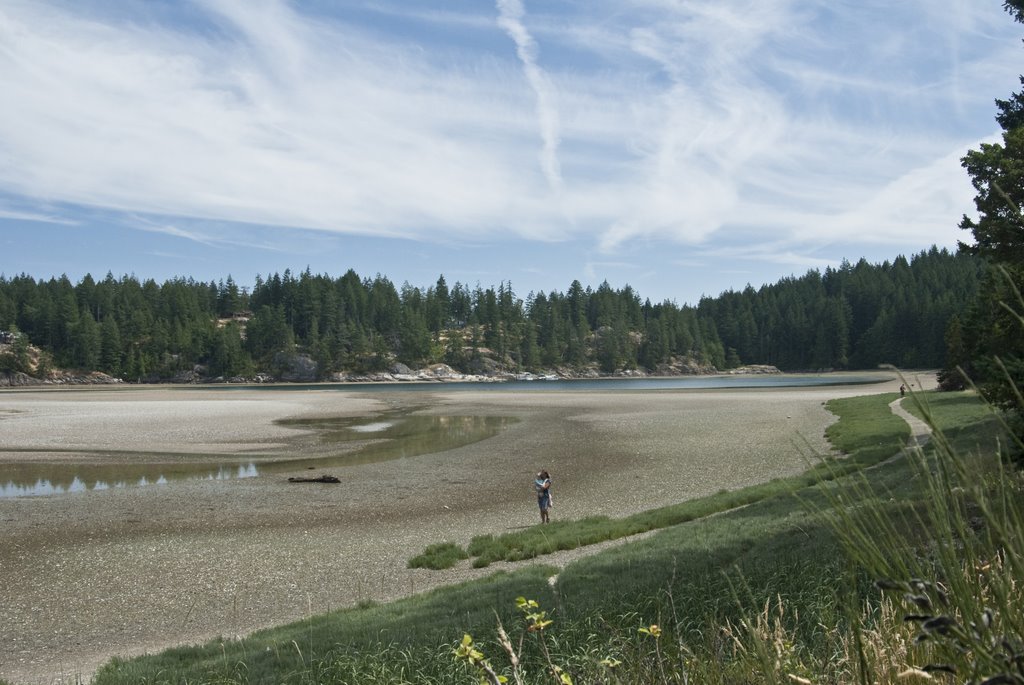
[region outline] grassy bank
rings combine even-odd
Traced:
[[[335,612],[232,641],[221,641],[108,664],[94,678],[98,685],[129,683],[467,683],[489,678],[485,666],[521,682],[557,682],[556,667],[573,682],[672,683],[858,682],[869,669],[875,682],[894,682],[898,672],[920,656],[913,645],[914,627],[900,624],[894,604],[879,597],[872,584],[885,570],[869,550],[870,532],[878,517],[896,522],[886,529],[896,559],[900,550],[915,549],[913,527],[927,524],[937,488],[911,460],[893,459],[908,435],[905,422],[893,418],[886,405],[894,396],[878,396],[830,402],[840,421],[829,430],[829,439],[847,455],[818,465],[805,478],[782,481],[622,519],[564,523],[566,539],[587,540],[588,530],[662,529],[652,537],[574,562],[551,583],[554,569],[537,564],[393,603]],[[992,430],[985,407],[964,394],[932,399],[934,420],[948,422],[962,444],[983,445],[990,455]],[[839,527],[852,532],[844,537],[822,512],[840,512]],[[865,547],[861,559],[849,552],[856,546]],[[537,606],[515,602],[517,596],[536,601]]]
[[[910,432],[906,422],[892,414],[887,405],[896,395],[890,394],[831,401],[828,406],[840,419],[825,432],[831,443],[840,453],[841,457],[806,455],[815,465],[803,474],[650,510],[622,518],[594,517],[573,521],[562,521],[497,536],[487,535],[475,537],[465,550],[453,543],[433,545],[408,561],[410,568],[448,569],[463,559],[473,557],[473,567],[482,568],[498,561],[514,562],[669,527],[789,494],[824,480],[830,480],[879,462],[895,454],[905,442]]]

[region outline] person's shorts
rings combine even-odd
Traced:
[[[538,505],[541,510],[545,510],[549,508],[551,499],[549,494],[545,493],[545,494],[538,497]]]

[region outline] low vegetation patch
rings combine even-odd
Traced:
[[[889,457],[898,452],[910,436],[910,429],[904,420],[892,413],[887,404],[898,397],[896,393],[837,399],[826,402],[826,407],[839,418],[826,429],[826,436],[831,444],[855,466],[871,465]]]
[[[477,581],[446,587],[388,604],[359,607],[311,617],[291,624],[254,633],[241,639],[216,639],[201,645],[176,648],[156,654],[129,659],[114,659],[103,667],[94,677],[94,685],[230,685],[333,683],[429,683],[452,682],[451,643],[455,631],[477,631],[492,627],[496,616],[509,623],[515,615],[514,599],[525,592],[548,605],[554,601],[548,579],[555,570],[538,564],[509,573],[499,572]]]
[[[1001,422],[1001,417],[980,395],[971,391],[942,393],[918,393],[904,400],[902,406],[908,411],[928,423],[942,427],[941,435],[949,444],[949,448],[956,453],[962,453],[990,449],[989,447],[978,443],[980,438],[990,442],[995,437],[1001,439],[1004,444],[1009,444],[1011,439]]]
[[[443,542],[427,546],[423,553],[409,560],[408,568],[423,568],[437,570],[451,568],[459,561],[470,557],[463,548],[453,542]]]

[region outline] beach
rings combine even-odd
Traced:
[[[449,392],[340,392],[326,388],[206,390],[156,386],[0,392],[0,482],[4,467],[88,463],[116,469],[139,460],[193,465],[239,457],[279,463],[278,469],[247,478],[177,480],[163,484],[0,499],[0,677],[15,683],[54,683],[89,677],[106,660],[248,632],[368,600],[387,601],[441,585],[493,573],[495,569],[409,570],[405,562],[432,542],[466,543],[475,535],[533,526],[539,519],[531,484],[534,473],[545,467],[553,478],[553,520],[598,515],[619,516],[801,472],[830,451],[823,430],[835,419],[822,405],[830,398],[896,391],[900,382],[890,373],[878,384],[802,388],[635,392],[531,392],[492,390]],[[280,420],[395,415],[508,418],[494,436],[449,450],[330,468],[340,484],[287,482],[314,472],[301,465],[338,451],[315,425]],[[566,563],[573,553],[536,561]],[[914,381],[927,387],[935,381],[927,375]],[[297,458],[295,471],[279,464]]]

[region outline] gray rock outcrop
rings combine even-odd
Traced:
[[[287,382],[312,382],[318,380],[318,365],[310,355],[298,353],[279,352],[274,355],[272,363],[275,369],[279,369],[279,379]]]

